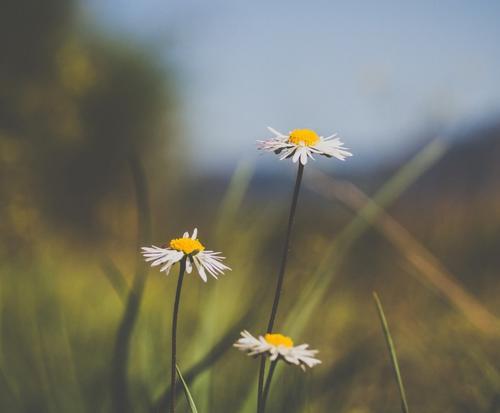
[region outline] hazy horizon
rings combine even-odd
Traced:
[[[338,132],[356,155],[351,164],[356,165],[359,159],[371,163],[404,150],[429,128],[454,129],[498,113],[500,109],[500,85],[497,81],[500,65],[499,26],[500,4],[486,1],[472,3],[447,1],[438,3],[427,1],[402,5],[394,1],[378,3],[320,2],[313,5],[283,2],[250,4],[217,2],[181,1],[162,2],[154,0],[126,4],[118,0],[103,2],[93,0],[81,5],[87,24],[114,36],[126,37],[136,44],[154,50],[159,59],[170,61],[180,83],[180,113],[184,136],[190,143],[190,152],[199,170],[225,170],[240,162],[242,153],[250,154],[257,140],[269,136],[266,127],[271,126],[284,131],[299,127],[315,128],[321,135]]]

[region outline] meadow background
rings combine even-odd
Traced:
[[[500,100],[499,4],[490,1],[428,2],[404,6],[396,2],[320,2],[316,4],[215,2],[146,1],[133,4],[124,1],[0,0],[0,412],[166,412],[168,394],[170,321],[176,274],[166,277],[144,265],[138,247],[162,243],[197,226],[203,243],[224,254],[233,271],[205,285],[196,274],[186,278],[180,317],[178,360],[201,412],[253,412],[258,364],[230,347],[243,327],[256,334],[264,331],[271,303],[295,172],[290,162],[278,162],[273,155],[257,156],[254,140],[267,138],[266,125],[285,131],[301,126],[316,129],[322,134],[338,131],[355,156],[345,163],[322,159],[306,167],[277,329],[320,350],[322,365],[305,373],[289,366],[278,367],[267,410],[275,412],[399,412],[399,398],[371,291],[379,292],[397,348],[412,412],[500,412]],[[188,411],[181,397],[178,411]]]

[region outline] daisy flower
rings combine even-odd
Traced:
[[[216,279],[218,275],[223,274],[225,270],[232,270],[221,262],[225,257],[219,256],[220,253],[206,250],[204,245],[197,238],[197,229],[195,228],[191,237],[188,232],[184,233],[182,238],[176,238],[171,240],[168,245],[161,247],[156,246],[146,247],[142,247],[142,254],[145,258],[146,262],[151,262],[152,267],[161,265],[160,271],[164,271],[168,275],[173,265],[186,257],[186,272],[191,273],[194,265],[203,281],[207,281],[206,271]]]
[[[269,131],[275,135],[272,138],[264,141],[258,141],[258,148],[262,150],[273,152],[280,155],[280,160],[291,158],[295,164],[299,159],[303,166],[307,163],[308,157],[314,160],[313,154],[323,155],[327,157],[334,157],[342,161],[353,155],[343,146],[344,144],[336,134],[327,137],[319,136],[315,131],[308,129],[297,129],[293,130],[287,135],[280,132],[268,126]]]
[[[241,336],[233,346],[244,352],[247,352],[249,356],[256,356],[260,354],[264,354],[268,355],[271,361],[282,359],[287,363],[299,366],[302,370],[306,371],[306,366],[310,368],[322,362],[314,357],[318,352],[318,350],[310,350],[308,344],[302,344],[295,347],[291,338],[278,333],[269,333],[256,338],[245,330],[241,332]]]

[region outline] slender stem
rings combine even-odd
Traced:
[[[295,219],[295,215],[299,193],[304,169],[304,166],[299,162],[295,185],[293,195],[289,216],[285,240],[281,264],[276,287],[275,294],[270,317],[267,329],[267,333],[271,333],[273,328],[277,312],[282,289],[284,278],[288,255],[290,248],[291,233]]]
[[[171,348],[172,352],[171,361],[171,384],[170,407],[170,412],[175,413],[176,384],[176,372],[177,356],[176,352],[177,330],[178,312],[179,308],[182,285],[186,266],[186,256],[180,262],[180,266],[175,299],[173,311],[172,328],[172,341]]]
[[[262,407],[262,412],[266,411],[265,410],[267,399],[270,389],[270,387],[273,376],[278,360],[277,358],[275,361],[271,362],[270,368],[268,374],[265,384],[265,385],[262,397],[262,403],[261,401]]]
[[[287,260],[290,247],[291,234],[294,222],[298,198],[303,174],[304,166],[299,162],[294,190],[291,204],[282,257],[280,269],[278,275],[274,299],[271,311],[269,322],[267,328],[267,332],[271,333],[273,329],[282,290]],[[261,401],[264,382],[264,375],[266,362],[263,355],[262,357],[259,375],[258,395],[257,412],[259,413],[263,413],[263,405]]]
[[[376,292],[373,292],[373,296],[376,304],[379,316],[385,336],[387,345],[390,355],[392,365],[395,376],[398,386],[400,394],[401,402],[401,406],[403,413],[409,413],[409,409],[408,405],[404,386],[400,371],[395,347],[392,338],[388,325],[381,302]]]
[[[257,406],[257,413],[261,413],[263,412],[263,408],[262,404],[263,398],[262,396],[264,384],[264,380],[266,365],[266,360],[267,360],[265,356],[261,356],[259,373],[258,380],[258,385]]]
[[[232,345],[234,341],[234,336],[238,334],[244,327],[248,325],[250,321],[255,319],[256,311],[256,307],[251,307],[246,313],[229,328],[223,337],[206,353],[204,357],[192,366],[184,375],[185,380],[188,382],[193,382],[202,373],[208,369],[221,358]],[[167,410],[170,404],[170,386],[168,386],[160,397],[155,402],[151,408],[150,413],[159,413]],[[180,389],[176,389],[177,397],[180,393]]]

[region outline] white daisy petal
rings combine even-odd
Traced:
[[[263,353],[268,351],[268,346],[264,343],[263,343],[258,339],[252,336],[248,331],[245,330],[241,332],[241,338],[237,340],[233,347],[239,348],[242,352],[243,351],[249,352],[249,355],[254,355]]]
[[[165,272],[166,276],[167,275],[169,274],[171,269],[173,265],[173,263],[172,262],[168,262],[168,263],[164,265],[164,266],[160,268],[160,272]]]
[[[256,338],[245,330],[241,332],[241,336],[233,346],[246,353],[250,356],[255,356],[259,354],[266,354],[271,361],[281,359],[290,364],[296,365],[305,371],[305,367],[311,368],[321,363],[321,361],[313,357],[319,351],[308,349],[308,344],[304,344],[297,346],[293,346],[291,339],[280,334],[272,334]]]
[[[308,153],[307,149],[303,148],[301,152],[300,160],[303,166],[304,164],[304,167],[307,163],[307,157]]]
[[[214,278],[217,278],[217,275],[222,274],[226,270],[232,270],[227,266],[219,262],[224,258],[217,255],[212,251],[200,251],[196,256],[196,258],[202,267],[208,271]]]
[[[287,138],[287,135],[284,134],[269,126],[266,128],[271,132],[277,136],[275,137],[283,138]]]
[[[278,357],[281,354],[274,349],[272,349],[269,351],[271,355],[269,356],[271,357],[269,357],[271,361],[275,361]]]
[[[298,365],[300,364],[298,359],[294,354],[288,353],[289,354],[284,354],[283,356],[286,362],[293,364]]]
[[[289,158],[293,153],[297,151],[297,148],[293,147],[284,149],[280,157],[280,160],[283,160]]]
[[[175,263],[181,259],[183,255],[181,252],[176,251],[169,248],[161,248],[154,246],[150,247],[142,247],[142,253],[146,262],[151,262],[152,267],[171,262]]]
[[[295,151],[295,152],[292,158],[293,163],[296,163],[299,159],[301,156],[302,151],[301,148],[297,148]]]
[[[190,237],[188,232],[184,233],[183,238],[176,238],[171,240],[168,248],[162,248],[155,246],[141,248],[141,252],[146,262],[150,263],[151,267],[160,266],[160,271],[168,274],[174,264],[184,259],[186,260],[186,272],[191,274],[193,267],[193,263],[201,279],[205,282],[207,281],[207,272],[212,276],[217,279],[218,275],[222,275],[226,271],[231,269],[220,261],[225,259],[220,252],[205,250],[204,245],[197,239],[198,231],[196,227]]]
[[[295,130],[286,135],[268,126],[268,130],[275,136],[267,140],[258,141],[258,149],[276,153],[281,161],[290,157],[295,164],[299,159],[302,165],[306,165],[309,158],[314,160],[313,153],[335,158],[343,161],[353,155],[347,149],[336,133],[326,137],[318,136],[314,131],[306,129]]]
[[[192,265],[191,260],[189,257],[186,261],[186,271],[189,275],[192,271]]]
[[[193,259],[194,262],[198,272],[200,276],[204,282],[207,282],[207,278],[206,273],[204,268],[199,261],[199,260],[196,255]]]
[[[349,157],[353,155],[344,147],[342,142],[339,137],[331,140],[324,140],[319,142],[315,147],[321,151],[321,153],[327,156],[334,157],[340,160],[344,160]]]

